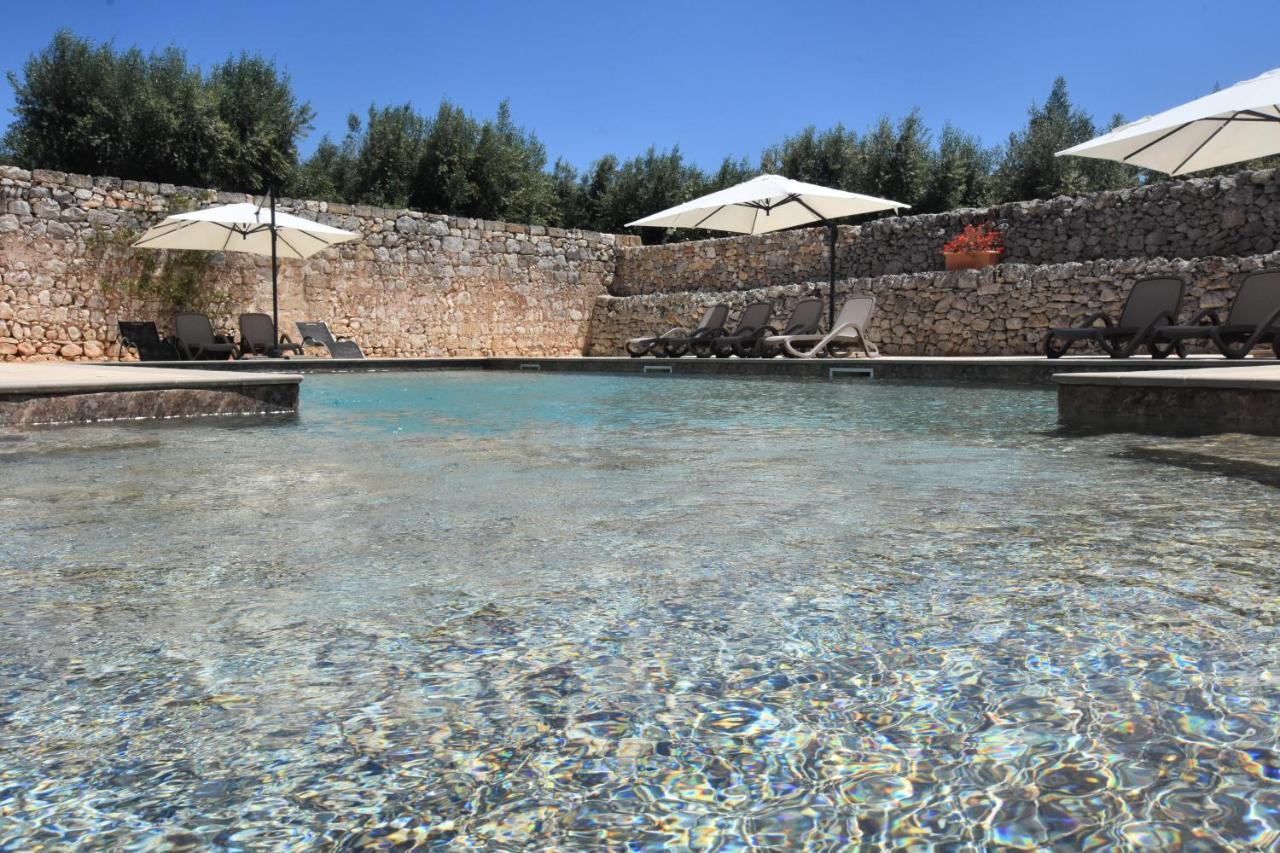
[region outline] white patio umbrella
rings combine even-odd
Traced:
[[[146,231],[132,246],[140,248],[243,252],[272,258],[272,316],[277,345],[280,339],[278,324],[278,261],[280,257],[305,259],[333,245],[358,238],[357,234],[290,214],[276,212],[274,194],[269,194],[268,209],[257,203],[238,203],[172,215]]]
[[[1113,160],[1174,175],[1180,175],[1269,155],[1280,152],[1280,68],[1247,80],[1156,115],[1142,118],[1082,144],[1057,152],[1058,156],[1076,156]]]
[[[829,249],[830,260],[829,323],[834,322],[835,256],[836,227],[831,220],[858,214],[910,208],[907,204],[793,180],[777,175],[765,174],[742,183],[701,197],[627,224],[627,227],[656,227],[701,228],[747,234],[758,234],[818,222],[826,223],[830,229]]]

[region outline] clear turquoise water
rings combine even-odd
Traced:
[[[1180,440],[1057,435],[1052,392],[878,383],[530,375],[391,374],[308,377],[300,418],[280,421],[227,420],[34,430],[0,437],[0,848],[45,845],[282,847],[320,845],[639,847],[950,846],[1221,848],[1280,844],[1280,654],[1277,551],[1280,443],[1242,437]]]

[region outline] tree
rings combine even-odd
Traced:
[[[481,129],[470,171],[471,179],[476,188],[476,197],[471,207],[471,215],[488,218],[544,224],[551,217],[554,194],[552,182],[545,171],[546,159],[545,147],[535,136],[514,124],[508,101],[499,103],[496,119],[486,122]]]
[[[644,154],[623,163],[614,176],[603,200],[598,226],[603,230],[621,232],[626,223],[685,201],[697,194],[705,179],[695,167],[685,164],[678,146],[660,154],[652,145]],[[642,230],[642,239],[647,243],[689,238],[694,233],[686,229],[671,231],[647,228]]]
[[[350,200],[364,203],[394,207],[408,206],[414,176],[424,149],[426,122],[407,103],[399,106],[369,107],[363,132],[360,136],[348,191]],[[347,120],[359,130],[358,121]]]
[[[939,212],[966,207],[981,207],[990,205],[994,201],[991,174],[998,154],[995,150],[983,148],[976,138],[964,133],[948,122],[941,132],[929,171],[928,185],[915,212]]]
[[[1071,103],[1064,78],[1058,76],[1043,107],[1030,106],[1027,126],[1022,131],[1011,134],[1004,156],[996,175],[999,195],[1004,200],[1047,198],[1062,194],[1075,195],[1102,190],[1122,188],[1136,184],[1137,176],[1134,170],[1114,162],[1071,157],[1055,157],[1056,152],[1093,138],[1098,132],[1091,117]],[[1112,127],[1121,121],[1116,115]]]
[[[841,123],[832,128],[819,133],[814,126],[807,127],[794,136],[786,137],[782,143],[765,149],[761,159],[761,172],[779,174],[797,180],[858,192],[864,181],[863,156],[856,133],[845,129]]]
[[[3,140],[17,163],[32,167],[251,191],[287,181],[297,161],[296,143],[311,124],[310,105],[296,102],[289,78],[268,61],[248,55],[229,59],[204,77],[175,46],[147,56],[135,47],[119,53],[109,44],[96,45],[61,29],[44,49],[28,58],[20,74],[10,72],[7,77],[15,93],[15,118]]]
[[[224,129],[217,170],[211,185],[253,192],[282,187],[291,179],[298,162],[297,142],[310,129],[314,114],[308,103],[298,103],[293,93],[289,76],[261,57],[243,54],[213,67],[208,79],[215,114]]]
[[[459,212],[471,209],[478,195],[478,189],[472,181],[473,162],[480,137],[480,126],[461,108],[442,100],[434,119],[429,124],[410,194],[410,202],[414,207],[429,212],[442,213]]]

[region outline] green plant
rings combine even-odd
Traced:
[[[133,305],[150,307],[165,314],[183,311],[200,311],[212,314],[223,314],[229,311],[232,301],[230,294],[216,285],[210,271],[216,253],[200,251],[176,251],[136,249],[131,246],[141,232],[128,228],[106,229],[96,228],[90,246],[100,257],[101,283],[104,291],[116,294]]]

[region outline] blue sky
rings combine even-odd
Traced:
[[[204,67],[243,49],[272,57],[293,76],[296,91],[318,112],[314,131],[302,148],[309,153],[324,132],[341,137],[347,112],[378,104],[411,102],[427,113],[445,96],[478,116],[491,115],[500,99],[510,98],[516,120],[540,135],[552,159],[559,154],[580,168],[606,152],[630,157],[651,145],[678,145],[697,164],[714,168],[726,153],[756,159],[763,147],[811,123],[823,128],[841,122],[860,131],[884,114],[898,117],[917,105],[932,129],[949,120],[993,145],[1022,124],[1031,101],[1043,101],[1056,74],[1065,75],[1074,100],[1102,120],[1116,112],[1135,119],[1280,65],[1280,2],[1273,0],[1046,2],[1036,0],[841,2],[822,0],[639,2],[489,2],[485,0],[337,3],[320,0],[224,0],[183,4],[145,0],[5,0],[0,68],[14,71],[62,25],[86,37],[152,50],[174,43]],[[11,120],[12,91],[6,84],[0,92],[0,124]]]

